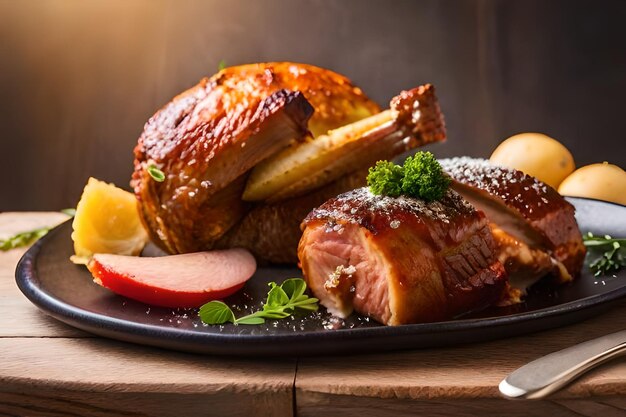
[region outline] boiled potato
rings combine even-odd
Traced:
[[[626,172],[619,167],[605,162],[585,166],[580,168],[567,177],[561,184],[558,190],[560,194],[571,196],[585,197],[609,201],[621,204],[626,206]]]
[[[540,180],[556,189],[559,185],[575,168],[574,160],[567,148],[553,138],[540,133],[520,133],[505,140],[496,148],[490,158],[490,162],[519,170]]]

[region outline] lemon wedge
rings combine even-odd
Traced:
[[[134,195],[115,186],[90,177],[76,208],[76,212],[73,222],[73,232],[71,236],[74,243],[75,255],[70,258],[76,264],[86,264],[95,253],[104,253],[124,255],[138,255],[148,241],[148,235],[141,222],[137,208],[137,202]]]

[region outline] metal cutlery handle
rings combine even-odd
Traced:
[[[626,353],[626,330],[581,343],[576,345],[550,354],[533,361],[521,367],[506,377],[499,385],[500,392],[505,396],[511,398],[518,398],[535,399],[542,398],[561,388],[588,370],[618,356]]]

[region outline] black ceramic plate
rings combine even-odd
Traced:
[[[125,341],[199,353],[255,356],[270,355],[309,355],[381,351],[430,347],[483,341],[547,329],[579,321],[606,310],[611,303],[626,295],[626,271],[622,270],[615,276],[595,278],[588,269],[588,258],[579,280],[556,289],[540,284],[532,288],[525,303],[513,307],[488,310],[474,316],[445,322],[385,327],[363,317],[353,316],[346,320],[336,320],[323,310],[307,317],[271,321],[259,326],[206,326],[201,323],[195,310],[176,310],[152,307],[118,296],[95,284],[86,268],[72,264],[68,259],[72,253],[71,224],[67,222],[52,231],[37,243],[24,255],[17,268],[16,277],[19,288],[36,305],[47,314],[75,327],[100,335]],[[576,206],[579,225],[583,232],[626,236],[626,207],[599,201],[573,198],[571,202]],[[249,310],[258,308],[268,289],[266,283],[300,275],[299,270],[287,268],[259,268],[254,278],[249,281],[243,291],[228,299],[228,303]]]

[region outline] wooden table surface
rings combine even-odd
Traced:
[[[237,416],[392,416],[426,415],[431,416],[602,416],[626,416],[626,360],[619,359],[593,371],[549,399],[538,401],[510,401],[499,397],[497,385],[509,372],[537,357],[588,339],[626,328],[626,299],[608,313],[581,323],[550,331],[492,342],[442,349],[417,350],[382,354],[308,358],[262,359],[257,360],[204,356],[168,351],[104,339],[69,327],[43,314],[24,297],[15,285],[14,270],[24,248],[0,253],[0,415],[17,416],[198,416],[202,415]],[[51,225],[64,220],[64,215],[57,213],[0,213],[0,238],[43,225]]]

